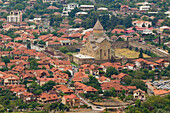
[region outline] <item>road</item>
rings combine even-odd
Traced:
[[[67,85],[69,89],[70,87],[71,82],[74,77],[74,74],[78,72],[78,68],[76,66],[72,65],[73,68],[71,69],[73,69],[73,73],[71,79],[70,77],[69,81]]]
[[[76,92],[77,97],[83,101],[83,102],[89,106],[91,106],[92,110],[98,111],[102,111],[107,108],[112,108],[116,109],[120,108],[124,108],[128,107],[128,105],[124,106],[116,107],[107,107],[97,106],[90,103],[84,99],[80,97],[81,96],[77,93]],[[134,105],[136,104],[131,104]],[[98,108],[97,109],[97,107],[98,107]]]

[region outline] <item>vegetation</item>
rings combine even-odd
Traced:
[[[156,96],[149,97],[146,102],[141,103],[140,100],[138,100],[135,102],[135,106],[130,106],[126,108],[126,112],[129,113],[135,113],[133,112],[138,113],[168,113],[170,110],[170,104],[169,106],[170,99],[170,95],[168,95],[164,97]]]
[[[135,49],[135,51],[131,50],[130,51],[131,47],[130,49],[123,48],[125,49],[117,49],[115,50],[115,54],[119,56],[124,56],[128,58],[138,58],[141,53],[139,51],[138,53],[138,48]],[[143,57],[145,58],[149,58],[151,56],[143,53]],[[142,51],[141,50],[141,52],[142,52]]]
[[[118,69],[116,69],[111,66],[112,67],[108,67],[105,74],[106,77],[112,77],[110,76],[114,74],[117,75],[120,73],[116,70]]]

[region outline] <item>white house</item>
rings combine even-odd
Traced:
[[[76,3],[69,3],[67,6],[67,7],[68,12],[72,12],[70,11],[72,10],[77,7],[78,7],[80,6]]]
[[[140,90],[142,89],[137,89],[137,90],[133,92],[133,95],[135,99],[139,99],[143,101],[146,99],[145,96],[145,91]]]
[[[94,5],[80,5],[80,9],[84,11],[89,10],[93,10],[94,9]]]
[[[108,8],[102,7],[101,7],[96,10],[100,11],[108,11]]]
[[[140,8],[140,11],[148,11],[150,8],[150,6],[140,6],[139,10]]]
[[[147,28],[143,30],[143,34],[152,34],[153,32],[152,33],[153,29],[154,28]]]
[[[143,21],[135,20],[137,21],[133,21],[132,23],[134,26],[143,27],[143,25],[146,27],[152,26],[152,22],[147,21]]]
[[[74,15],[78,16],[81,15],[87,15],[89,13],[85,12],[78,12]]]

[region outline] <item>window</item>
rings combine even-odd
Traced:
[[[106,51],[104,51],[104,56],[106,56]]]

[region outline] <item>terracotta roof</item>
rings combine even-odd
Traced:
[[[91,92],[96,91],[94,92],[99,91],[91,86],[88,86],[83,89],[83,90],[89,92]]]
[[[157,95],[161,95],[170,94],[170,90],[166,91],[167,90],[154,90],[154,94]]]
[[[164,61],[164,59],[160,59],[154,62],[160,63]]]
[[[144,93],[145,95],[145,91],[141,90],[142,89],[138,89],[134,91],[133,92],[133,93],[140,92]]]
[[[72,94],[70,95],[66,95],[62,96],[67,100],[70,99],[68,100],[73,99],[79,99],[76,95]]]
[[[59,97],[55,94],[42,93],[41,92],[40,98],[44,98],[49,101],[50,100],[57,100],[58,98]]]
[[[46,9],[60,9],[54,6],[50,6]]]
[[[3,79],[10,78],[8,77],[13,77],[17,79],[18,81],[19,79],[19,77],[15,75],[11,74],[7,74],[9,75],[3,77]]]

